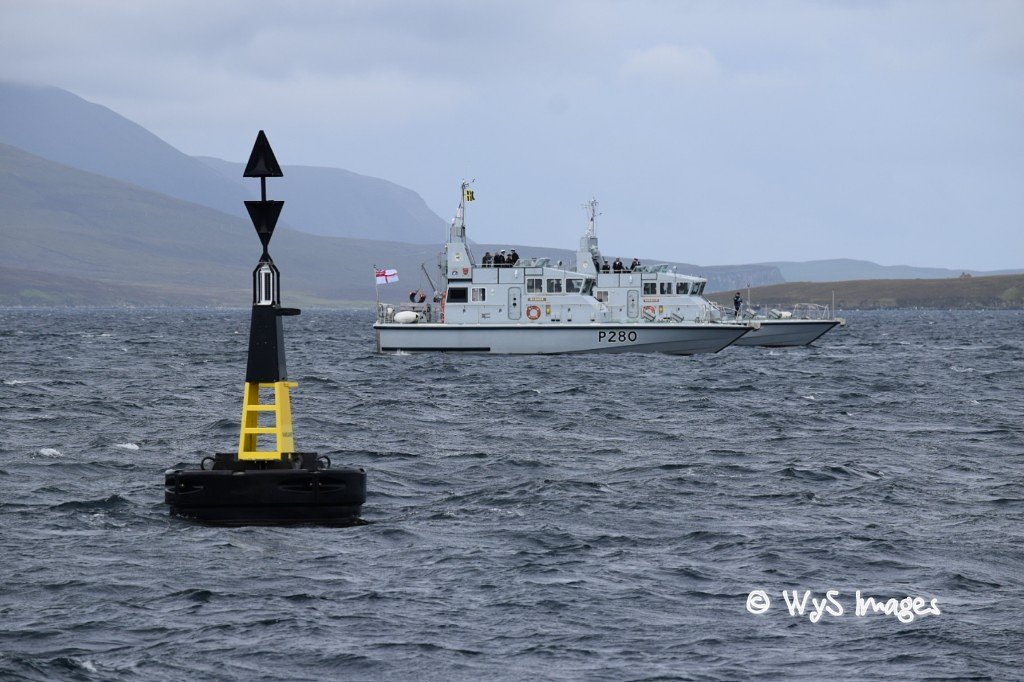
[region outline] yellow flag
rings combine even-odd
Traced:
[[[464,200],[467,201],[473,201],[474,199],[474,194],[473,190],[468,189],[464,189]]]

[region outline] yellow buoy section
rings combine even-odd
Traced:
[[[280,460],[283,453],[294,453],[294,443],[289,389],[297,387],[297,382],[285,381],[269,383],[245,382],[238,455],[238,460]],[[260,389],[273,389],[274,403],[260,403]],[[267,439],[273,438],[275,447],[271,450],[259,449],[261,435]],[[260,425],[260,416],[264,413],[273,414],[273,424]]]

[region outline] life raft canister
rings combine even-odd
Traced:
[[[537,320],[541,315],[541,310],[537,305],[532,305],[527,307],[526,314],[529,320]]]

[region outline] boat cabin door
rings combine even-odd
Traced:
[[[508,297],[508,317],[512,320],[519,320],[521,317],[521,302],[520,304],[521,291],[521,287],[510,287]]]
[[[638,291],[634,289],[630,289],[627,293],[627,317],[631,319],[637,318],[639,314],[639,298]]]

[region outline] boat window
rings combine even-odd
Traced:
[[[543,293],[543,280],[540,278],[529,278],[526,280],[527,286],[527,293]]]
[[[468,289],[465,287],[452,287],[448,289],[447,303],[463,303],[468,302]]]
[[[660,285],[660,294],[672,294],[672,282],[661,282]]]
[[[643,295],[657,295],[657,282],[647,282],[643,284]]]
[[[608,301],[608,291],[597,291],[595,294],[595,298],[600,302],[605,303]]]
[[[578,293],[582,292],[584,279],[567,279],[565,289],[566,293]]]
[[[485,295],[486,289],[481,287],[482,288],[472,288],[472,301],[477,302],[481,302],[487,300]]]
[[[547,293],[562,293],[562,279],[547,279]]]
[[[676,285],[676,294],[688,294],[688,282],[678,282]]]

